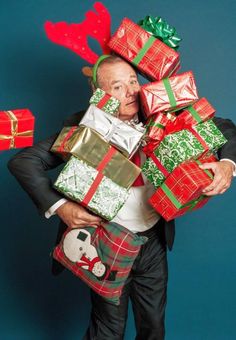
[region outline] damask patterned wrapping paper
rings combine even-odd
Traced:
[[[94,168],[97,168],[100,163],[109,151],[114,148],[108,143],[95,131],[90,128],[82,126],[76,126],[72,127],[64,127],[50,150],[52,151],[61,154],[65,157],[72,154],[85,162]],[[129,188],[134,182],[141,172],[140,168],[135,165],[119,152],[116,149],[109,162],[103,171],[104,175],[112,180],[116,184],[125,188]]]
[[[166,135],[159,145],[145,162],[142,168],[142,171],[149,180],[153,183],[155,187],[159,187],[174,169],[181,163],[187,160],[196,159],[207,152],[213,153],[227,142],[227,141],[223,135],[216,126],[212,120],[208,120],[191,128],[191,127],[175,132]]]
[[[108,45],[113,51],[134,65],[143,75],[152,80],[158,80],[176,73],[179,68],[180,62],[178,53],[158,39],[154,38],[153,36],[138,25],[133,22],[128,18],[124,18],[119,27],[109,42]]]
[[[187,106],[188,106],[198,100],[198,95],[193,73],[190,71],[172,77],[163,79],[159,81],[149,83],[141,86],[140,95],[141,103],[143,110],[144,114],[148,117],[159,112],[168,111],[175,111]]]
[[[157,190],[149,200],[149,202],[160,215],[167,221],[169,221],[177,217],[185,214],[186,212],[198,209],[206,204],[210,198],[202,194],[203,189],[211,183],[213,179],[213,175],[210,171],[199,168],[199,165],[207,162],[214,162],[218,160],[212,155],[212,156],[195,161],[188,161],[181,164],[172,172],[161,186]]]
[[[129,123],[124,122],[118,118],[115,117],[101,110],[94,105],[90,105],[88,109],[80,122],[80,126],[86,126],[98,132],[108,143],[112,145],[119,150],[127,157],[131,157],[136,152],[140,145],[146,129],[142,126],[142,122],[136,125]]]
[[[120,101],[117,99],[106,93],[106,92],[99,88],[97,88],[93,94],[94,95],[90,98],[89,103],[94,105],[105,112],[110,114],[116,117],[118,117],[118,110],[120,105]]]
[[[101,172],[84,162],[84,161],[72,156],[61,172],[53,186],[67,197],[85,206],[96,214],[107,220],[112,220],[121,208],[129,196],[128,190],[118,185],[105,176]]]
[[[30,110],[26,109],[15,109],[17,110],[0,111],[0,150],[5,150],[13,148],[20,148],[30,146],[33,144],[33,140],[34,126],[35,119]]]
[[[160,113],[150,116],[147,123],[146,128],[146,134],[148,138],[146,138],[147,142],[143,150],[148,156],[160,143],[164,135],[166,127],[168,130],[168,126],[182,125],[183,127],[189,125],[193,126],[210,119],[214,117],[215,110],[206,98],[201,98],[192,105],[191,105],[186,108],[171,114],[172,113]]]

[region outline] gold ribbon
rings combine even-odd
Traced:
[[[4,111],[9,118],[11,123],[11,135],[9,136],[4,135],[0,134],[0,140],[4,140],[11,139],[10,144],[10,149],[15,147],[15,137],[22,137],[26,136],[29,137],[33,135],[33,130],[29,130],[22,132],[18,132],[18,120],[14,113],[11,111]]]

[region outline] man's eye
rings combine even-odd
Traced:
[[[137,85],[138,81],[137,83],[137,80],[133,80],[129,83],[132,85]]]
[[[115,86],[114,89],[115,90],[119,90],[123,87],[120,85],[119,86]]]

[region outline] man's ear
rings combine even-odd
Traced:
[[[93,67],[85,66],[82,68],[82,72],[84,76],[88,77],[92,77],[93,73],[92,68]]]
[[[95,92],[96,88],[94,84],[92,79],[93,73],[93,68],[88,66],[86,66],[82,68],[82,71],[83,75],[87,77],[88,79],[89,84],[93,92]]]

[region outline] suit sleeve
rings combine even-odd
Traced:
[[[14,175],[21,186],[28,194],[35,204],[41,214],[43,214],[54,204],[63,197],[63,196],[54,189],[53,188],[50,178],[46,172],[58,166],[63,163],[63,160],[49,150],[56,139],[57,133],[49,138],[36,144],[35,146],[24,149],[15,155],[8,163],[8,167],[11,173]]]
[[[62,164],[63,160],[58,156],[50,151],[51,147],[58,135],[58,133],[37,144],[32,147],[24,149],[15,155],[8,163],[8,167],[11,173],[14,175],[21,186],[28,194],[35,204],[38,209],[40,214],[44,215],[46,211],[64,196],[55,190],[49,177],[47,171],[55,168]],[[80,111],[68,117],[64,122],[63,126],[69,126],[78,125],[79,122],[85,111]]]
[[[236,127],[234,123],[230,120],[228,119],[224,119],[219,117],[215,117],[213,120],[216,125],[223,134],[227,140],[227,143],[220,148],[217,153],[219,158],[219,159],[226,158],[230,159],[236,163]]]

